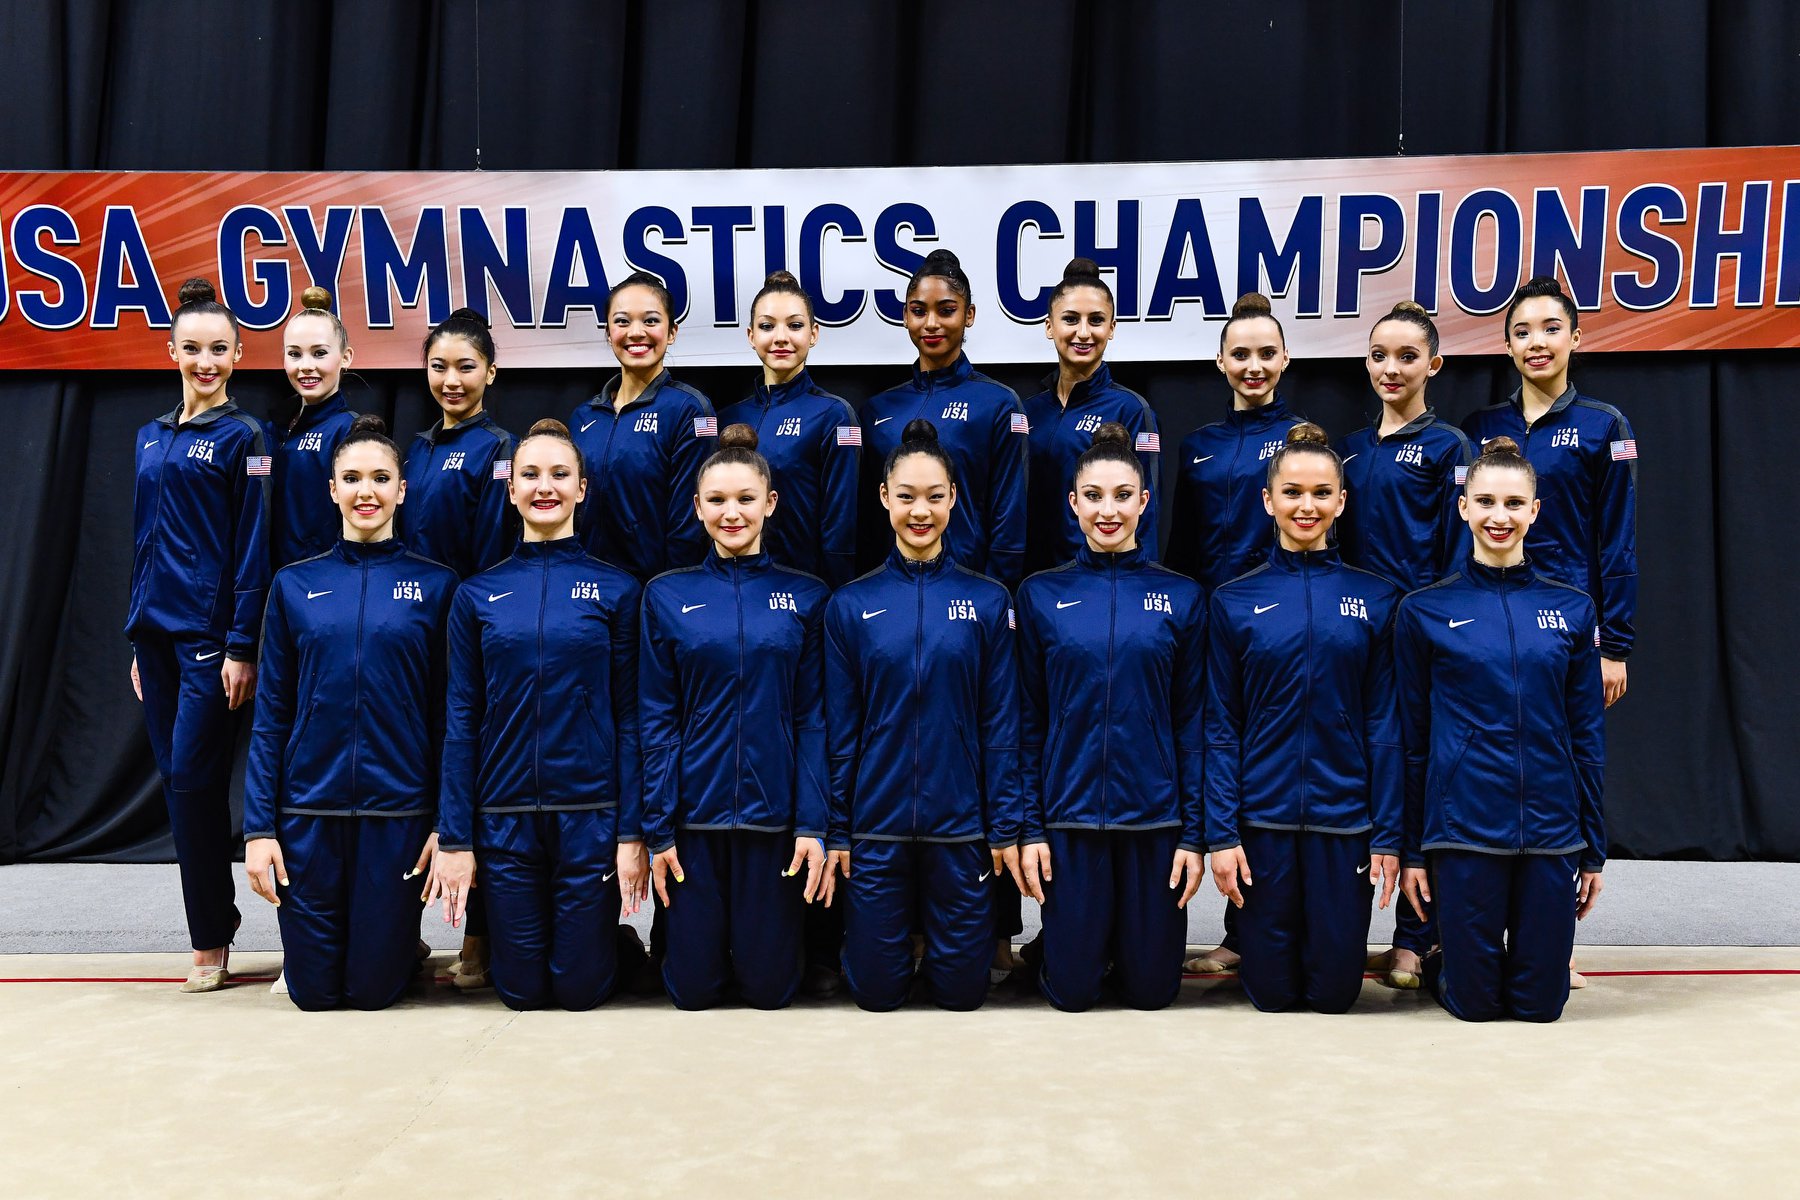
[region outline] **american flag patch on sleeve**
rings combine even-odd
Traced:
[[[1139,453],[1160,453],[1160,441],[1159,434],[1155,432],[1139,432],[1135,438],[1135,450]]]
[[[836,427],[836,444],[840,446],[853,446],[860,447],[862,443],[861,427],[853,425]]]
[[[497,460],[492,464],[491,478],[495,480],[511,480],[511,460]]]
[[[1024,434],[1029,434],[1029,425],[1026,415],[1015,411],[1010,418],[1010,432]]]
[[[1599,647],[1601,644],[1601,629],[1597,624],[1594,630],[1594,643],[1595,647]]]
[[[1454,485],[1459,486],[1465,486],[1468,474],[1469,467],[1465,465],[1456,465],[1454,468]]]
[[[1009,629],[1016,629],[1016,620],[1014,608],[1009,607],[1007,611]]]
[[[718,437],[718,424],[715,416],[695,417],[693,424],[695,437]]]
[[[1634,460],[1638,457],[1635,438],[1610,442],[1611,459],[1615,461]]]
[[[266,455],[254,455],[246,457],[245,463],[247,476],[267,476],[271,475],[272,456]]]

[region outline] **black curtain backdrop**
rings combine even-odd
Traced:
[[[1412,0],[1411,4],[1281,0],[1037,0],[1033,3],[776,0],[288,2],[269,0],[0,0],[0,33],[10,72],[0,169],[552,169],[870,166],[1612,150],[1800,142],[1800,7],[1783,0]],[[1800,859],[1800,739],[1790,698],[1800,639],[1788,609],[1792,568],[1774,539],[1789,519],[1790,398],[1800,386],[1800,358],[1788,353],[1587,355],[1573,373],[1582,390],[1622,408],[1640,440],[1641,632],[1626,699],[1609,714],[1608,810],[1615,854],[1644,857]],[[159,787],[127,676],[129,649],[120,632],[129,574],[133,430],[176,397],[172,373],[0,374],[0,407],[14,447],[0,492],[0,861],[170,858]],[[1121,365],[1119,378],[1151,398],[1169,444],[1227,407],[1207,345],[1190,362]],[[1365,421],[1375,406],[1359,361],[1295,362],[1281,390],[1336,436]],[[490,406],[516,432],[541,415],[563,416],[601,382],[601,372],[504,371]],[[351,407],[385,414],[403,436],[436,418],[419,372],[363,373],[345,385]],[[1455,420],[1511,390],[1512,372],[1499,356],[1454,359],[1430,389],[1438,410]],[[292,402],[278,372],[243,373],[232,394],[268,416]],[[893,367],[824,371],[821,382],[857,403],[896,379]],[[719,404],[748,390],[753,367],[682,371]],[[969,353],[986,370],[1028,395],[1051,364],[984,363],[978,324]]]

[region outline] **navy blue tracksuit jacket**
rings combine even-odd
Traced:
[[[138,432],[133,510],[134,550],[126,633],[131,638],[144,631],[221,643],[226,657],[240,661],[255,661],[270,569],[268,541],[272,456],[266,426],[227,400],[180,424],[180,407],[143,425]]]
[[[477,815],[602,811],[615,841],[640,840],[642,819],[637,670],[640,586],[623,571],[589,557],[575,537],[546,542],[520,542],[510,559],[467,580],[457,592],[449,616],[446,724],[438,830],[443,850],[474,849]]]
[[[774,563],[766,553],[729,559],[710,552],[701,565],[662,574],[644,589],[639,670],[645,842],[654,854],[678,843],[677,830],[750,830],[825,837],[828,777],[825,737],[823,623],[829,590],[818,578]]]
[[[953,464],[957,501],[944,541],[946,552],[967,569],[992,577],[1011,590],[1023,580],[1027,521],[1028,423],[1017,395],[1009,388],[976,371],[966,355],[940,371],[921,371],[915,363],[910,381],[873,396],[862,411],[862,428],[872,463],[883,465],[912,419],[930,420]],[[872,478],[864,489],[862,526],[859,535],[859,561],[867,568],[880,564],[894,545],[892,529],[879,501],[878,478]]]
[[[1470,557],[1458,572],[1405,598],[1397,612],[1395,654],[1406,761],[1406,860],[1410,866],[1423,866],[1426,851],[1463,850],[1509,855],[1577,855],[1584,869],[1599,869],[1607,853],[1601,802],[1604,764],[1603,703],[1594,605],[1583,591],[1542,575],[1532,563],[1510,568],[1490,568]]]
[[[414,552],[447,565],[463,579],[492,566],[510,554],[518,538],[518,519],[507,492],[516,440],[484,412],[447,430],[440,422],[416,436],[407,451],[403,471],[408,493],[398,512],[397,533]]]
[[[1044,390],[1024,402],[1029,428],[1030,464],[1026,571],[1037,572],[1068,562],[1087,543],[1067,497],[1073,491],[1075,466],[1103,422],[1121,423],[1131,435],[1151,497],[1138,525],[1137,540],[1153,560],[1157,557],[1158,515],[1160,504],[1160,438],[1156,418],[1147,401],[1137,393],[1114,383],[1109,366],[1103,362],[1090,378],[1073,386],[1066,407],[1057,398],[1058,373],[1047,376]]]
[[[1018,606],[1022,714],[1020,747],[1025,805],[1023,841],[1045,842],[1048,828],[1108,831],[1166,828],[1180,830],[1179,848],[1202,852],[1204,737],[1205,610],[1199,585],[1153,562],[1143,549],[1118,554],[1096,553],[1083,544],[1069,564],[1031,576],[1020,588]]]
[[[340,392],[314,404],[302,406],[275,445],[273,472],[275,498],[271,544],[273,566],[277,568],[329,551],[336,544],[342,530],[342,517],[329,492],[335,454],[358,415],[349,410]]]
[[[699,564],[711,546],[695,514],[693,501],[700,465],[716,448],[719,425],[711,402],[696,390],[673,380],[665,368],[635,402],[621,411],[614,405],[622,377],[611,379],[600,393],[575,409],[568,428],[585,460],[591,483],[578,520],[578,530],[589,554],[624,569],[642,583],[667,570]]]
[[[1242,845],[1242,827],[1281,831],[1369,835],[1371,854],[1399,854],[1402,842],[1402,747],[1397,725],[1391,631],[1399,590],[1379,575],[1344,565],[1335,548],[1300,554],[1275,546],[1266,564],[1220,587],[1211,598],[1207,693],[1206,840],[1211,851]]]
[[[1268,461],[1284,445],[1290,429],[1302,421],[1278,394],[1260,408],[1232,411],[1222,420],[1202,427],[1182,440],[1174,501],[1169,515],[1170,537],[1165,560],[1168,565],[1198,581],[1210,591],[1263,562],[1275,540],[1273,522],[1262,506],[1262,491],[1266,482]]]
[[[1468,438],[1456,427],[1440,420],[1429,410],[1386,437],[1379,436],[1379,421],[1353,433],[1336,446],[1343,463],[1348,504],[1333,526],[1345,563],[1379,574],[1410,592],[1450,574],[1468,552],[1470,536],[1457,505],[1473,454]]]
[[[764,525],[764,548],[777,562],[816,575],[835,588],[855,577],[858,489],[862,431],[853,408],[846,401],[819,388],[804,369],[793,379],[772,388],[759,380],[752,396],[726,409],[719,417],[720,429],[741,422],[758,432],[758,450],[770,465],[773,489],[780,495],[777,510]]]
[[[884,566],[843,587],[831,598],[826,617],[827,713],[831,782],[828,842],[831,849],[849,849],[851,840],[986,842],[995,850],[1018,843],[1021,825],[1018,684],[1010,599],[998,582],[957,565],[946,551],[927,563],[908,560],[895,549]]]
[[[1542,509],[1530,533],[1530,551],[1535,570],[1587,592],[1600,613],[1601,655],[1614,660],[1626,660],[1634,646],[1637,587],[1636,518],[1637,442],[1628,422],[1616,408],[1579,394],[1571,383],[1534,425],[1526,425],[1518,390],[1506,401],[1474,412],[1463,423],[1469,438],[1482,444],[1500,435],[1512,437],[1535,469]]]

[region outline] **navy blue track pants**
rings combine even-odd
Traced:
[[[1555,1021],[1561,1014],[1569,996],[1569,965],[1574,945],[1579,868],[1576,855],[1504,855],[1442,850],[1430,853],[1431,889],[1443,953],[1441,961],[1427,979],[1444,1008],[1462,1020],[1483,1021],[1504,1018],[1536,1022]]]
[[[925,938],[925,953],[918,972],[931,1000],[945,1009],[972,1010],[984,1002],[997,937],[991,856],[984,841],[946,843],[861,839],[853,842],[846,918],[845,979],[855,1001],[866,1010],[887,1011],[899,1007],[907,998],[913,975],[911,936],[916,924]]]
[[[717,1005],[732,984],[742,1002],[758,1009],[777,1009],[791,1004],[801,979],[805,875],[783,876],[793,856],[795,840],[791,834],[738,830],[680,830],[675,847],[683,869],[683,881],[665,880],[671,902],[664,908],[666,950],[662,966],[665,987],[676,1008],[695,1010]]]
[[[301,1009],[314,1011],[347,1007],[375,1011],[398,1001],[414,975],[424,876],[407,879],[431,832],[430,816],[388,818],[281,814],[276,828],[290,885],[277,888],[283,903],[277,911],[284,950],[283,968],[291,1001]]]
[[[583,810],[479,814],[477,832],[477,884],[485,890],[490,935],[490,973],[496,992],[509,1007],[522,1010],[555,1007],[577,1011],[592,1008],[608,998],[617,983],[617,936],[620,902],[611,812]]]
[[[1180,830],[1172,828],[1126,832],[1051,829],[1047,831],[1052,879],[1044,887],[1041,991],[1053,1006],[1065,1011],[1084,1011],[1099,1001],[1109,961],[1120,1000],[1134,1009],[1160,1009],[1173,1002],[1180,988],[1186,939],[1186,915],[1168,881]]]
[[[1366,961],[1372,897],[1368,835],[1266,830],[1247,826],[1241,828],[1242,844],[1255,885],[1244,889],[1245,905],[1237,914],[1242,957],[1238,975],[1244,991],[1259,1010],[1275,1012],[1304,1008],[1323,1013],[1343,1013],[1352,1006],[1360,992]]]
[[[1428,905],[1425,919],[1421,919],[1413,909],[1412,905],[1396,892],[1396,906],[1395,929],[1392,944],[1394,948],[1409,950],[1422,957],[1439,943],[1434,911]]]
[[[140,631],[134,640],[147,733],[162,781],[181,878],[187,925],[192,946],[201,950],[226,946],[232,939],[240,916],[235,904],[234,862],[239,845],[233,834],[229,790],[236,726],[222,685],[223,643],[214,640]]]

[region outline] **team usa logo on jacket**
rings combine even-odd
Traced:
[[[602,598],[598,583],[593,581],[576,581],[571,588],[571,599],[580,600],[592,600],[597,601]]]
[[[312,431],[304,435],[296,446],[296,451],[321,452],[324,448],[324,439],[322,431]]]
[[[973,601],[966,599],[958,599],[949,601],[947,619],[953,621],[961,620],[978,621],[977,612]]]
[[[769,607],[773,610],[781,610],[797,613],[797,605],[793,594],[789,592],[773,592],[769,598]]]
[[[948,402],[943,408],[940,419],[947,420],[967,421],[969,409],[967,402]]]
[[[1077,432],[1090,433],[1096,432],[1102,422],[1099,414],[1089,414],[1078,421],[1076,427]]]
[[[1367,609],[1363,597],[1343,596],[1340,600],[1340,615],[1368,621]]]
[[[1560,609],[1539,609],[1537,622],[1539,629],[1569,631]]]
[[[419,602],[423,600],[422,592],[419,582],[412,580],[402,580],[395,583],[393,589],[393,599],[397,601],[404,600]]]
[[[639,415],[634,426],[634,432],[639,433],[658,434],[658,412],[650,411]]]
[[[1394,461],[1399,464],[1423,465],[1424,461],[1422,447],[1415,443],[1409,443],[1401,446],[1397,449]]]
[[[447,455],[441,468],[442,471],[459,471],[463,469],[465,452],[457,451]]]
[[[1262,445],[1259,455],[1259,461],[1266,461],[1273,457],[1281,448],[1284,443],[1283,438],[1266,442]]]
[[[1172,607],[1169,594],[1164,592],[1146,592],[1143,605],[1145,611],[1158,612],[1172,615]]]
[[[214,461],[215,442],[205,439],[198,439],[188,446],[187,457],[210,463]]]
[[[1579,449],[1580,443],[1578,430],[1571,428],[1555,431],[1550,442],[1551,448],[1564,447]]]
[[[775,431],[775,435],[784,437],[791,436],[799,436],[802,430],[802,419],[797,417],[790,417],[782,420]]]

